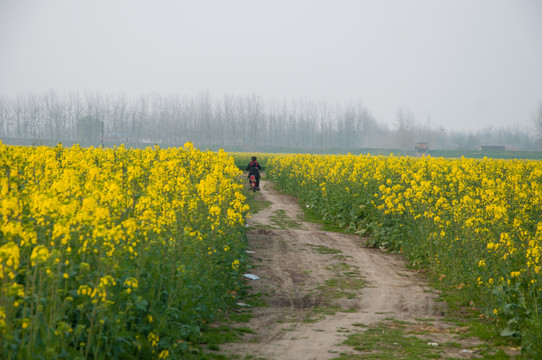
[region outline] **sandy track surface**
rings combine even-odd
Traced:
[[[363,240],[355,236],[323,231],[316,224],[304,222],[301,209],[294,198],[275,192],[269,183],[261,181],[262,191],[255,195],[270,202],[271,206],[253,215],[249,220],[248,242],[254,268],[250,270],[260,280],[247,280],[253,294],[261,293],[268,306],[264,307],[255,307],[252,311],[253,316],[248,325],[255,333],[245,335],[241,342],[221,345],[221,353],[236,354],[241,358],[248,355],[252,358],[322,360],[337,357],[339,353],[356,353],[353,349],[342,344],[348,334],[361,331],[360,324],[367,326],[386,319],[392,319],[419,322],[425,319],[431,319],[432,333],[441,335],[440,341],[449,341],[452,337],[445,329],[451,326],[443,321],[443,304],[435,302],[435,292],[425,284],[421,274],[406,268],[401,258],[378,250],[363,247]]]

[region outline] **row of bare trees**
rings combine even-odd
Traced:
[[[324,102],[317,103],[307,100],[266,103],[260,95],[239,96],[225,95],[218,99],[205,92],[192,97],[149,95],[130,100],[124,95],[104,95],[97,93],[59,95],[53,91],[46,93],[21,95],[14,98],[0,98],[0,138],[43,140],[74,142],[86,140],[80,130],[83,118],[87,127],[90,118],[103,134],[99,140],[105,143],[122,141],[130,143],[161,143],[176,145],[189,141],[204,146],[284,146],[321,148],[326,147],[372,147],[380,145],[377,139],[386,132],[386,128],[378,124],[361,102],[331,106]]]
[[[0,139],[25,144],[80,143],[86,145],[109,145],[122,143],[133,146],[160,144],[167,146],[178,146],[190,141],[200,147],[223,147],[229,149],[254,149],[258,147],[327,149],[332,148],[350,149],[361,148],[394,148],[409,152],[417,142],[428,142],[433,149],[477,149],[481,144],[492,145],[504,145],[524,150],[535,150],[538,146],[535,136],[526,130],[515,128],[498,129],[490,128],[473,132],[451,132],[444,129],[433,129],[419,124],[410,110],[402,108],[397,110],[395,122],[391,128],[375,119],[361,101],[353,101],[341,104],[333,104],[308,100],[276,101],[266,101],[259,95],[240,96],[226,95],[217,98],[206,91],[193,96],[151,94],[131,99],[122,94],[80,93],[59,94],[53,90],[45,93],[30,93],[12,97],[0,97]]]

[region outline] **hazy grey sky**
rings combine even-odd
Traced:
[[[474,129],[489,126],[528,125],[542,96],[542,0],[536,0],[224,0],[0,0],[0,95],[12,96],[22,93],[55,90],[59,92],[96,91],[107,93],[123,92],[130,97],[149,93],[194,95],[205,89],[215,96],[261,94],[265,99],[304,98],[333,102],[360,99],[378,120],[393,124],[398,107],[409,108],[419,122],[454,129]]]

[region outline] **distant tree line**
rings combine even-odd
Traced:
[[[424,142],[434,149],[475,149],[482,145],[502,145],[523,150],[536,150],[538,146],[536,137],[527,130],[516,128],[489,128],[471,132],[436,129],[420,125],[408,109],[397,110],[396,123],[391,127],[375,119],[361,101],[352,101],[339,104],[302,99],[298,100],[266,101],[259,95],[238,96],[228,95],[217,97],[205,92],[190,96],[151,94],[129,99],[123,94],[80,93],[59,94],[53,90],[45,93],[30,93],[12,97],[0,97],[0,139],[22,144],[63,143],[79,143],[83,145],[110,145],[123,143],[132,146],[159,144],[163,146],[178,146],[190,141],[199,147],[254,150],[261,147],[274,148],[322,149],[331,148],[351,149],[362,148],[375,148],[402,149],[406,152],[412,151],[417,142]]]

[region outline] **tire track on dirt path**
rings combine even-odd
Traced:
[[[443,321],[442,303],[435,302],[436,296],[432,290],[426,286],[421,275],[412,270],[406,269],[400,257],[364,247],[363,240],[352,235],[321,231],[318,225],[303,221],[302,212],[295,198],[275,192],[269,183],[261,180],[262,191],[255,195],[272,203],[269,207],[258,212],[249,219],[248,241],[254,272],[261,280],[247,280],[253,294],[262,293],[269,307],[255,307],[252,311],[253,316],[248,325],[256,333],[243,335],[242,341],[221,346],[221,353],[277,360],[282,359],[325,360],[334,358],[340,353],[352,353],[353,349],[342,344],[348,334],[361,331],[358,324],[370,325],[388,318],[409,321],[427,318],[434,319],[433,327],[445,328],[451,326]]]

